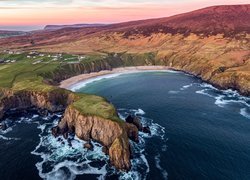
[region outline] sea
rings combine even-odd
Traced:
[[[102,146],[94,141],[94,151],[89,151],[83,148],[84,141],[72,136],[72,146],[62,137],[54,138],[51,134],[51,128],[56,126],[63,113],[53,114],[43,117],[35,113],[9,115],[4,121],[8,128],[4,131],[0,130],[0,179],[7,180],[45,179],[52,180],[90,179],[153,180],[191,180],[195,179],[202,180],[210,179],[215,180],[250,180],[250,97],[243,96],[232,90],[220,90],[191,75],[176,71],[166,70],[135,72],[106,75],[78,83],[71,87],[72,91],[103,96],[115,106],[121,119],[125,119],[130,114],[139,116],[143,125],[150,127],[152,135],[139,133],[139,143],[130,142],[133,148],[132,170],[128,172],[117,171],[109,163],[109,158],[102,151]]]

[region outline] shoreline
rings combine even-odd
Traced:
[[[65,80],[61,81],[59,86],[60,88],[69,89],[69,90],[71,89],[78,84],[91,79],[96,78],[100,76],[110,75],[115,74],[124,74],[140,72],[153,71],[161,71],[172,70],[170,67],[166,66],[134,66],[130,67],[125,67],[115,68],[111,70],[103,70],[98,72],[94,72],[86,74],[83,74],[72,77]]]

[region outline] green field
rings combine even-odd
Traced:
[[[60,75],[65,72],[69,77],[82,72],[77,72],[74,68],[76,65],[81,67],[90,68],[90,63],[101,61],[102,56],[98,55],[89,55],[79,60],[77,55],[72,55],[64,54],[59,57],[55,59],[54,55],[48,55],[48,54],[41,56],[38,55],[34,56],[30,56],[27,52],[22,54],[0,54],[0,59],[4,60],[4,62],[0,64],[0,89],[9,89],[15,92],[24,91],[48,92],[53,91],[58,91],[58,93],[63,93],[60,91],[68,91],[55,86],[45,82],[48,80],[53,83],[55,76]],[[117,115],[115,108],[103,98],[101,97],[91,95],[81,94],[74,93],[76,97],[76,102],[71,105],[82,113],[87,115],[91,115],[103,117],[103,118],[117,121],[121,121],[120,120]],[[12,62],[8,62],[11,60]]]

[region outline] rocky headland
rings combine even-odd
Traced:
[[[131,166],[130,158],[132,157],[129,139],[138,143],[138,130],[142,131],[144,129],[137,127],[139,120],[136,124],[132,121],[128,122],[121,120],[116,112],[115,108],[104,99],[96,96],[89,97],[85,95],[78,95],[69,91],[61,89],[56,89],[49,92],[25,91],[17,91],[19,92],[1,89],[0,114],[0,119],[3,119],[5,115],[10,111],[14,111],[18,113],[31,109],[35,109],[39,112],[43,113],[45,111],[52,113],[65,111],[57,127],[52,128],[52,133],[55,137],[62,136],[67,139],[69,133],[73,133],[79,138],[88,142],[94,141],[98,142],[104,146],[104,151],[109,155],[111,164],[118,169],[126,171],[130,170]],[[83,102],[78,106],[79,101],[88,101],[84,104],[90,109],[97,104],[100,104],[100,108],[105,109],[101,112],[95,113],[85,109]],[[92,102],[93,98],[97,102]],[[5,125],[1,125],[2,129]],[[92,109],[95,111],[98,109]]]

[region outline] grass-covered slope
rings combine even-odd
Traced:
[[[43,59],[43,63],[33,65],[32,70],[26,69],[25,65],[18,65],[17,71],[27,72],[19,76],[20,79],[29,76],[30,71],[34,71],[48,83],[57,83],[64,79],[74,75],[107,69],[115,67],[137,65],[163,65],[191,73],[221,88],[230,88],[238,90],[241,94],[250,95],[250,23],[250,4],[244,5],[214,6],[170,17],[156,19],[152,19],[128,22],[93,28],[70,28],[53,31],[39,32],[23,36],[4,39],[0,39],[0,50],[4,50],[9,49],[14,50],[35,51],[51,53],[68,53],[61,56],[62,62],[54,61],[52,57],[36,57]],[[8,86],[9,79],[15,79],[14,73],[2,82],[6,86]],[[79,61],[76,56],[66,54],[86,54]],[[1,68],[8,70],[7,66]],[[50,64],[43,65],[46,61]],[[88,56],[84,57],[87,54],[93,54]]]
[[[109,155],[111,164],[118,169],[127,171],[131,169],[131,164],[130,160],[131,156],[129,137],[133,140],[137,139],[138,135],[138,130],[134,124],[129,125],[118,117],[115,107],[105,99],[98,96],[72,92],[58,87],[55,84],[61,80],[81,73],[97,71],[111,68],[113,66],[119,66],[119,64],[112,64],[112,57],[110,62],[106,61],[106,56],[117,57],[112,55],[88,55],[82,56],[63,54],[58,55],[52,54],[31,53],[32,55],[25,53],[16,53],[10,52],[7,54],[1,54],[0,75],[0,122],[9,111],[14,109],[17,112],[34,108],[42,114],[49,111],[54,113],[60,111],[64,111],[64,114],[57,126],[52,128],[51,132],[55,137],[61,135],[66,139],[69,133],[74,132],[77,137],[83,140],[88,141],[94,140],[104,145]]]
[[[74,94],[74,103],[70,105],[74,107],[81,112],[86,115],[93,115],[112,120],[120,121],[117,115],[115,107],[106,101],[104,98],[92,95],[80,94],[71,92],[60,88],[56,86],[52,85],[55,78],[54,76],[57,75],[64,79],[64,76],[69,77],[80,73],[83,71],[76,71],[80,69],[78,69],[73,66],[81,64],[87,67],[92,63],[98,63],[103,56],[99,55],[89,55],[85,57],[79,57],[75,55],[70,55],[64,54],[60,55],[56,54],[52,55],[39,53],[35,55],[29,55],[29,53],[18,53],[10,54],[2,53],[0,57],[3,61],[0,65],[0,88],[2,91],[11,91],[17,94],[24,91],[31,92],[46,93],[55,92],[59,94],[62,93],[70,93]],[[94,69],[89,68],[89,71],[94,71]],[[2,95],[3,98],[3,92]]]

